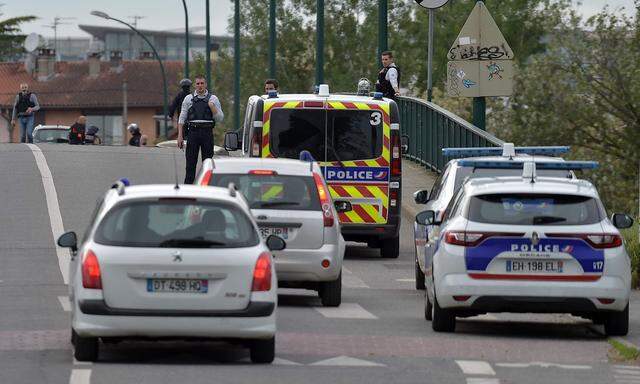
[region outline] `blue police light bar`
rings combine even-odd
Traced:
[[[535,161],[536,167],[538,169],[572,170],[596,169],[599,166],[598,162],[592,161],[556,161],[552,162],[548,161]],[[465,167],[495,169],[522,169],[524,163],[529,161],[511,161],[507,160],[503,161],[466,160],[465,160],[458,161],[458,165]]]
[[[274,91],[272,90],[268,92],[268,98],[278,98],[278,94],[277,91]]]
[[[503,152],[503,147],[471,147],[467,148],[443,148],[442,151],[444,156],[449,157],[463,157],[486,156],[502,156]],[[571,148],[567,146],[533,146],[529,147],[514,147],[516,154],[540,155],[553,156],[567,153]]]
[[[380,100],[384,99],[383,98],[383,93],[381,92],[374,92],[373,95],[373,99]]]
[[[299,160],[301,161],[310,162],[314,162],[315,160],[310,152],[306,150],[302,150],[299,155]]]

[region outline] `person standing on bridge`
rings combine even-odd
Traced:
[[[22,83],[20,86],[20,91],[16,96],[12,113],[11,125],[15,126],[16,117],[19,120],[21,129],[20,134],[20,141],[23,143],[27,142],[32,144],[33,140],[34,119],[35,115],[34,113],[40,109],[36,95],[29,91],[29,87],[27,83]]]
[[[183,148],[185,135],[187,139],[187,144],[185,153],[186,161],[186,171],[184,184],[192,184],[194,181],[199,152],[202,151],[202,160],[213,157],[213,132],[216,122],[223,122],[224,114],[218,97],[210,93],[206,88],[205,76],[199,75],[195,77],[195,92],[186,96],[183,102],[178,124],[178,131],[177,144],[178,148]],[[183,135],[185,125],[187,128],[187,134]]]
[[[264,90],[264,91],[267,96],[270,92],[274,92],[272,91],[278,92],[278,89],[279,85],[277,80],[275,79],[267,79],[266,81],[265,79]]]
[[[390,51],[384,51],[381,55],[381,59],[383,66],[378,75],[378,79],[376,82],[376,92],[382,92],[384,97],[394,99],[401,94],[399,86],[400,80],[400,70],[394,62],[393,53]]]

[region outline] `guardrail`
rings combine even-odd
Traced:
[[[496,137],[480,129],[458,116],[435,104],[416,98],[403,96],[397,99],[400,115],[401,134],[409,136],[409,150],[404,156],[421,164],[434,171],[440,172],[449,160],[443,156],[441,149],[448,147],[482,147],[501,146],[504,142]]]

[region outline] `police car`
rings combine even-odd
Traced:
[[[353,210],[338,213],[342,233],[346,241],[366,242],[371,247],[380,248],[382,257],[397,258],[399,253],[399,237],[401,197],[401,153],[405,145],[400,134],[399,113],[396,103],[377,94],[373,97],[335,94],[330,94],[328,84],[319,85],[317,94],[276,94],[250,97],[242,130],[238,132],[228,132],[225,137],[225,148],[230,151],[240,150],[243,156],[249,157],[298,159],[301,151],[309,151],[320,164],[331,195],[338,202],[349,202]]]
[[[628,332],[631,273],[630,261],[618,229],[631,227],[633,220],[625,214],[614,214],[609,220],[594,185],[585,180],[536,176],[536,162],[527,162],[520,177],[493,177],[470,179],[461,187],[440,217],[432,210],[421,212],[415,220],[422,225],[439,225],[440,233],[428,240],[436,251],[426,269],[425,317],[431,321],[434,331],[451,332],[455,330],[456,318],[491,312],[518,312],[569,313],[603,323],[607,335],[624,335]],[[563,170],[593,168],[596,164],[589,162],[567,162],[554,164]],[[488,168],[500,167],[500,163],[469,161],[466,165]]]
[[[290,159],[228,158],[206,159],[196,179],[197,185],[223,186],[233,183],[247,200],[252,213],[256,219],[263,239],[273,234],[282,237],[287,243],[287,249],[276,253],[275,259],[280,287],[301,288],[316,290],[324,306],[337,306],[341,305],[342,281],[342,267],[345,249],[345,242],[340,231],[340,224],[337,219],[339,212],[348,212],[351,208],[349,203],[339,203],[339,210],[335,207],[317,163]]]
[[[522,174],[522,162],[534,160],[538,163],[552,163],[563,162],[563,159],[557,156],[567,153],[570,148],[565,146],[527,147],[515,147],[513,143],[506,143],[501,147],[477,148],[443,148],[443,156],[456,158],[447,163],[442,172],[436,180],[431,191],[423,190],[414,192],[414,199],[417,204],[425,204],[425,209],[432,210],[436,213],[436,218],[441,219],[445,209],[450,202],[453,196],[466,179],[473,178],[495,176],[513,176]],[[415,268],[416,289],[423,290],[425,277],[425,265],[430,263],[434,250],[431,243],[426,240],[435,235],[439,229],[437,225],[424,226],[414,222]],[[559,169],[548,167],[538,167],[538,176],[553,176],[565,178],[570,178],[574,177],[573,171],[566,169]],[[492,168],[474,167],[464,163],[465,160],[478,160],[494,162],[506,162],[505,166]]]
[[[72,304],[72,338],[75,358],[80,361],[98,360],[100,340],[105,342],[139,338],[149,339],[176,338],[209,338],[239,341],[249,346],[251,361],[259,363],[270,363],[274,359],[276,323],[275,315],[277,282],[271,252],[285,248],[284,240],[274,236],[262,241],[245,199],[233,188],[162,185],[127,186],[119,181],[106,194],[96,208],[91,224],[79,246],[74,232],[65,233],[58,240],[58,246],[71,248],[73,254],[70,266],[70,297]]]

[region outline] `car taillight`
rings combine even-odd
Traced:
[[[267,252],[262,252],[257,261],[254,269],[252,287],[252,291],[269,291],[271,288],[272,272],[271,259],[271,255]]]
[[[253,136],[251,140],[251,156],[254,157],[260,157],[261,155],[262,138],[261,131],[259,130],[255,130]]]
[[[209,170],[205,172],[201,180],[200,181],[199,185],[204,186],[208,186],[212,176],[212,172],[213,171]]]
[[[546,236],[550,237],[559,238],[578,238],[582,239],[587,242],[590,246],[596,249],[601,249],[614,248],[622,246],[623,242],[622,237],[617,234],[583,234],[561,233],[555,233],[551,234],[547,233]]]
[[[443,236],[446,243],[454,245],[458,245],[462,246],[473,247],[479,244],[486,239],[490,237],[522,237],[525,233],[513,233],[491,232],[478,232],[456,231],[446,231]]]
[[[335,221],[331,204],[331,199],[328,191],[324,184],[322,177],[318,174],[314,172],[313,176],[317,189],[323,213],[323,217],[324,227],[332,227]]]
[[[100,268],[97,257],[93,251],[88,250],[85,255],[82,265],[82,280],[84,288],[93,289],[102,289],[101,274]]]
[[[392,132],[391,135],[391,176],[401,176],[402,173],[401,168],[401,156],[400,139],[400,135],[396,132]]]

